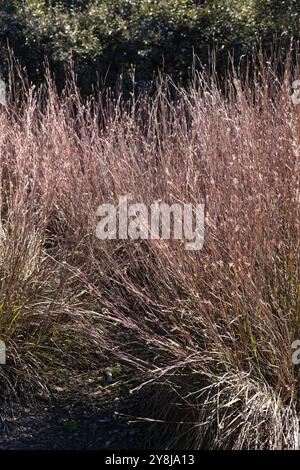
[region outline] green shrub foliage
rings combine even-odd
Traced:
[[[57,83],[62,84],[67,64],[72,60],[82,89],[87,92],[91,91],[92,85],[105,79],[105,83],[114,86],[121,75],[123,79],[123,85],[128,85],[132,79],[133,73],[137,83],[142,86],[150,81],[155,73],[160,70],[172,76],[175,81],[185,82],[191,75],[193,60],[197,57],[196,64],[208,64],[212,49],[217,50],[217,65],[220,71],[225,70],[229,55],[237,60],[248,55],[256,45],[263,44],[266,49],[271,48],[275,38],[280,39],[283,48],[289,47],[291,37],[298,38],[300,22],[299,11],[300,0],[209,0],[205,1],[197,0],[31,0],[2,0],[0,14],[0,56],[3,63],[7,53],[7,43],[11,46],[22,65],[26,67],[30,80],[37,81],[43,74],[43,65],[45,56],[57,78]]]

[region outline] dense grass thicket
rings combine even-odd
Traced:
[[[295,449],[299,447],[299,367],[292,364],[292,342],[300,337],[300,300],[299,177],[300,113],[290,100],[292,77],[287,62],[284,80],[280,83],[268,63],[254,73],[253,81],[242,83],[234,73],[223,84],[221,93],[216,76],[197,75],[188,90],[163,82],[154,96],[141,95],[125,103],[120,96],[105,95],[84,102],[72,79],[60,97],[49,77],[41,88],[29,88],[11,79],[7,106],[0,109],[0,179],[1,183],[0,282],[0,338],[7,343],[8,364],[0,368],[2,397],[25,391],[29,397],[39,386],[46,388],[51,370],[57,375],[64,366],[75,372],[99,367],[103,359],[118,363],[130,372],[132,392],[140,395],[140,416],[156,420],[156,447],[189,449],[208,448]],[[202,251],[186,251],[184,243],[174,240],[115,240],[101,241],[96,238],[97,208],[101,203],[117,203],[119,195],[130,195],[131,201],[150,205],[156,200],[167,202],[205,203],[205,241]]]

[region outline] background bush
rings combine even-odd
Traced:
[[[26,67],[30,79],[36,82],[43,77],[43,60],[47,58],[59,84],[62,85],[66,66],[72,58],[82,91],[90,93],[94,84],[105,79],[106,84],[114,86],[122,73],[124,87],[132,80],[133,69],[135,73],[135,78],[140,87],[150,82],[158,68],[171,75],[174,80],[184,82],[191,76],[193,56],[197,55],[201,64],[208,64],[212,48],[216,48],[218,55],[217,67],[222,73],[228,62],[228,53],[233,54],[238,61],[242,55],[248,56],[256,44],[262,43],[267,50],[271,48],[275,38],[280,39],[280,46],[288,48],[292,35],[297,39],[299,28],[299,0],[287,0],[279,2],[274,0],[230,0],[225,2],[221,0],[116,0],[112,2],[105,0],[52,0],[8,0],[3,2],[0,19],[0,55],[3,60],[7,55],[7,43],[11,45],[21,63]]]

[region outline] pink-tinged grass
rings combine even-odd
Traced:
[[[142,95],[128,103],[111,95],[83,103],[73,81],[60,98],[48,76],[45,87],[38,90],[25,87],[20,96],[15,94],[16,84],[12,81],[10,103],[0,114],[1,227],[0,248],[0,310],[1,338],[8,344],[8,366],[0,369],[1,383],[10,393],[28,382],[47,386],[47,371],[62,365],[72,368],[95,368],[103,357],[130,367],[133,392],[140,397],[139,417],[154,421],[155,446],[191,449],[208,448],[294,449],[299,447],[299,370],[292,362],[292,342],[300,337],[299,156],[300,134],[299,113],[290,100],[292,77],[288,69],[281,83],[265,64],[257,71],[252,81],[243,84],[233,75],[229,76],[221,93],[214,77],[197,76],[189,90],[169,88],[169,83],[162,83],[154,97]],[[101,241],[96,238],[96,210],[100,203],[117,203],[119,195],[129,195],[132,202],[205,203],[205,241],[202,251],[185,251],[185,242],[119,240]]]

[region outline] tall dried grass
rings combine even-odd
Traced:
[[[50,79],[38,90],[24,85],[24,93],[18,99],[11,85],[11,103],[0,115],[1,188],[0,297],[1,338],[7,342],[10,362],[1,372],[1,381],[11,389],[17,381],[32,380],[32,374],[43,384],[41,370],[57,367],[57,355],[68,364],[76,357],[73,367],[95,365],[101,356],[113,357],[130,368],[135,379],[134,389],[141,401],[140,415],[155,422],[155,447],[208,448],[294,449],[299,447],[299,370],[292,363],[292,342],[299,337],[300,276],[299,271],[299,119],[290,99],[291,76],[288,66],[282,82],[278,80],[268,64],[256,71],[251,82],[242,83],[233,73],[220,90],[217,78],[203,74],[196,77],[188,91],[167,82],[160,85],[155,96],[141,95],[124,104],[121,95],[83,102],[73,80],[60,98]],[[180,241],[139,241],[121,240],[99,241],[95,235],[97,206],[104,202],[117,202],[119,196],[129,194],[132,202],[152,203],[156,200],[167,202],[205,203],[206,212],[204,249],[190,253]]]

